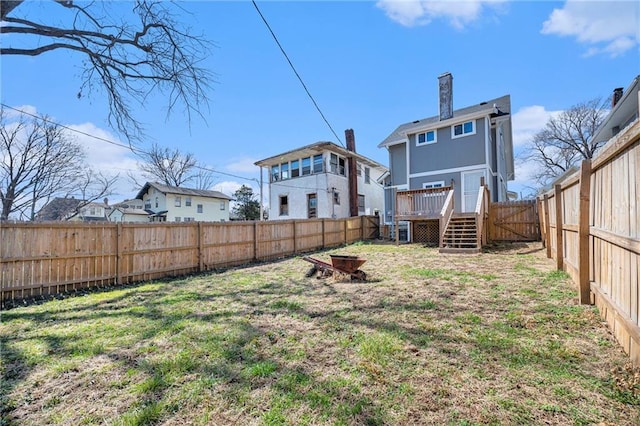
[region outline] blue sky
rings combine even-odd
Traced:
[[[398,124],[438,114],[437,76],[448,70],[454,75],[453,108],[461,108],[506,94],[511,94],[516,150],[545,123],[549,116],[582,101],[609,95],[615,87],[625,87],[640,71],[640,7],[638,2],[469,0],[440,2],[403,0],[399,1],[291,1],[287,2],[259,1],[258,5],[338,136],[344,141],[344,129],[354,128],[358,152],[384,164],[388,164],[387,151],[376,147]],[[209,110],[204,112],[206,122],[196,118],[189,127],[178,109],[167,121],[163,100],[156,97],[139,108],[137,117],[146,124],[148,138],[140,147],[154,143],[194,153],[202,163],[222,172],[256,180],[259,172],[254,161],[321,140],[337,141],[307,96],[250,1],[198,1],[181,3],[186,12],[180,18],[216,44],[204,64],[216,74]],[[2,57],[2,103],[46,114],[65,125],[115,141],[123,140],[106,125],[107,99],[98,91],[88,98],[77,99],[81,58],[69,52],[57,52],[34,57]],[[87,148],[89,160],[94,167],[124,176],[112,201],[134,196],[136,192],[126,180],[126,170],[135,168],[135,156],[122,149],[83,136],[76,136]],[[12,16],[40,17],[64,22],[64,9],[50,2],[26,2]],[[230,194],[242,183],[258,188],[257,182],[219,174],[215,188]],[[526,194],[531,164],[516,167],[517,180],[509,188]],[[127,2],[119,2],[116,7],[127,7]]]

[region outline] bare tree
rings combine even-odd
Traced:
[[[0,200],[2,204],[0,220],[7,220],[12,213],[33,220],[37,208],[54,196],[80,192],[84,195],[94,194],[90,201],[97,199],[109,193],[117,177],[110,178],[87,170],[84,163],[85,155],[80,145],[66,135],[62,128],[50,122],[46,117],[25,120],[23,115],[17,121],[10,121],[4,111],[0,109]],[[92,180],[86,183],[87,178]]]
[[[154,143],[150,150],[138,154],[142,160],[137,164],[144,178],[148,180],[155,181],[171,186],[181,187],[191,184],[198,189],[209,189],[212,185],[214,181],[212,173],[198,163],[194,155],[190,153],[183,153],[177,148],[173,149],[161,147]],[[142,186],[131,173],[130,177],[137,186]]]
[[[534,162],[538,167],[534,177],[538,184],[545,185],[585,159],[591,159],[603,142],[594,140],[593,136],[602,123],[607,113],[607,101],[603,102],[599,97],[573,106],[556,116],[549,119],[544,128],[535,135],[526,148],[522,160],[528,162]]]
[[[192,34],[191,29],[182,27],[175,18],[173,11],[177,7],[173,2],[138,0],[134,2],[131,15],[125,17],[108,9],[120,7],[124,2],[90,2],[78,4],[70,0],[51,0],[51,3],[66,9],[67,24],[55,25],[33,21],[27,18],[14,15],[24,8],[27,12],[31,2],[0,0],[1,23],[0,28],[3,40],[0,50],[1,55],[19,55],[36,56],[56,50],[64,50],[76,52],[84,57],[81,84],[76,97],[80,98],[98,88],[104,89],[107,95],[110,111],[108,118],[110,124],[130,139],[140,137],[143,129],[141,124],[134,116],[130,99],[142,104],[153,91],[158,90],[168,98],[167,115],[178,105],[183,106],[189,122],[194,112],[202,117],[201,110],[208,105],[208,92],[212,79],[212,73],[198,64],[209,54],[211,44],[200,35]]]

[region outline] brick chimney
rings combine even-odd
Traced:
[[[439,117],[441,121],[449,119],[453,117],[452,82],[453,78],[451,73],[447,72],[438,77],[439,83]]]
[[[622,97],[623,95],[623,90],[625,90],[621,87],[619,88],[615,88],[613,92],[612,99],[612,109],[617,104]]]
[[[357,177],[357,163],[354,156],[348,156],[349,198],[350,216],[354,217],[358,215],[358,200]],[[346,146],[348,151],[356,153],[354,131],[348,128],[345,132]]]

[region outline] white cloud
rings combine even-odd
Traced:
[[[20,105],[22,106],[11,107],[14,109],[4,109],[4,113],[5,117],[9,120],[16,120],[22,115],[21,111],[22,112],[29,115],[37,115],[37,107],[30,105]],[[29,118],[28,116],[24,118]]]
[[[513,144],[515,149],[522,148],[538,131],[542,130],[549,119],[556,116],[563,111],[547,111],[544,106],[534,105],[520,108],[512,117]]]
[[[456,1],[412,0],[379,0],[375,5],[386,12],[388,17],[393,20],[404,26],[410,27],[420,25],[427,25],[434,19],[442,18],[448,20],[454,28],[460,29],[479,18],[485,8],[495,8],[500,4],[505,2],[505,0],[478,0]]]
[[[231,196],[244,184],[236,181],[224,181],[215,184],[212,189],[223,193],[227,195]]]
[[[254,164],[257,160],[257,159],[247,157],[243,157],[237,159],[226,165],[226,169],[233,172],[242,173],[256,173],[259,171],[259,167]]]
[[[589,46],[584,56],[589,56],[602,53],[615,57],[636,46],[640,41],[640,3],[636,1],[591,1],[567,0],[562,9],[554,9],[550,16],[543,24],[541,33],[546,35],[573,36],[580,42]]]

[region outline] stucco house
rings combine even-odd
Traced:
[[[154,182],[147,182],[137,194],[136,199],[142,200],[144,209],[148,212],[151,221],[187,222],[192,221],[229,221],[229,202],[232,198],[218,191],[203,190],[170,186]]]
[[[375,161],[356,153],[353,132],[348,129],[347,145],[351,150],[343,148],[331,142],[317,142],[255,162],[262,169],[267,169],[269,176],[269,220],[277,220],[317,218],[344,218],[352,216],[377,214],[383,211],[384,188],[377,180],[385,174],[388,169]]]
[[[449,72],[438,77],[439,114],[401,124],[377,146],[388,150],[390,170],[385,197],[385,211],[384,220],[386,224],[393,224],[396,219],[396,208],[397,196],[410,198],[412,202],[419,197],[430,197],[428,201],[434,201],[439,188],[443,190],[442,202],[445,189],[452,189],[453,211],[458,214],[474,212],[482,179],[490,191],[492,201],[507,201],[507,182],[514,179],[514,164],[510,96],[506,95],[459,109],[453,109],[453,77]],[[418,215],[406,214],[404,225],[411,240],[412,225],[408,222],[425,218],[410,218]]]

